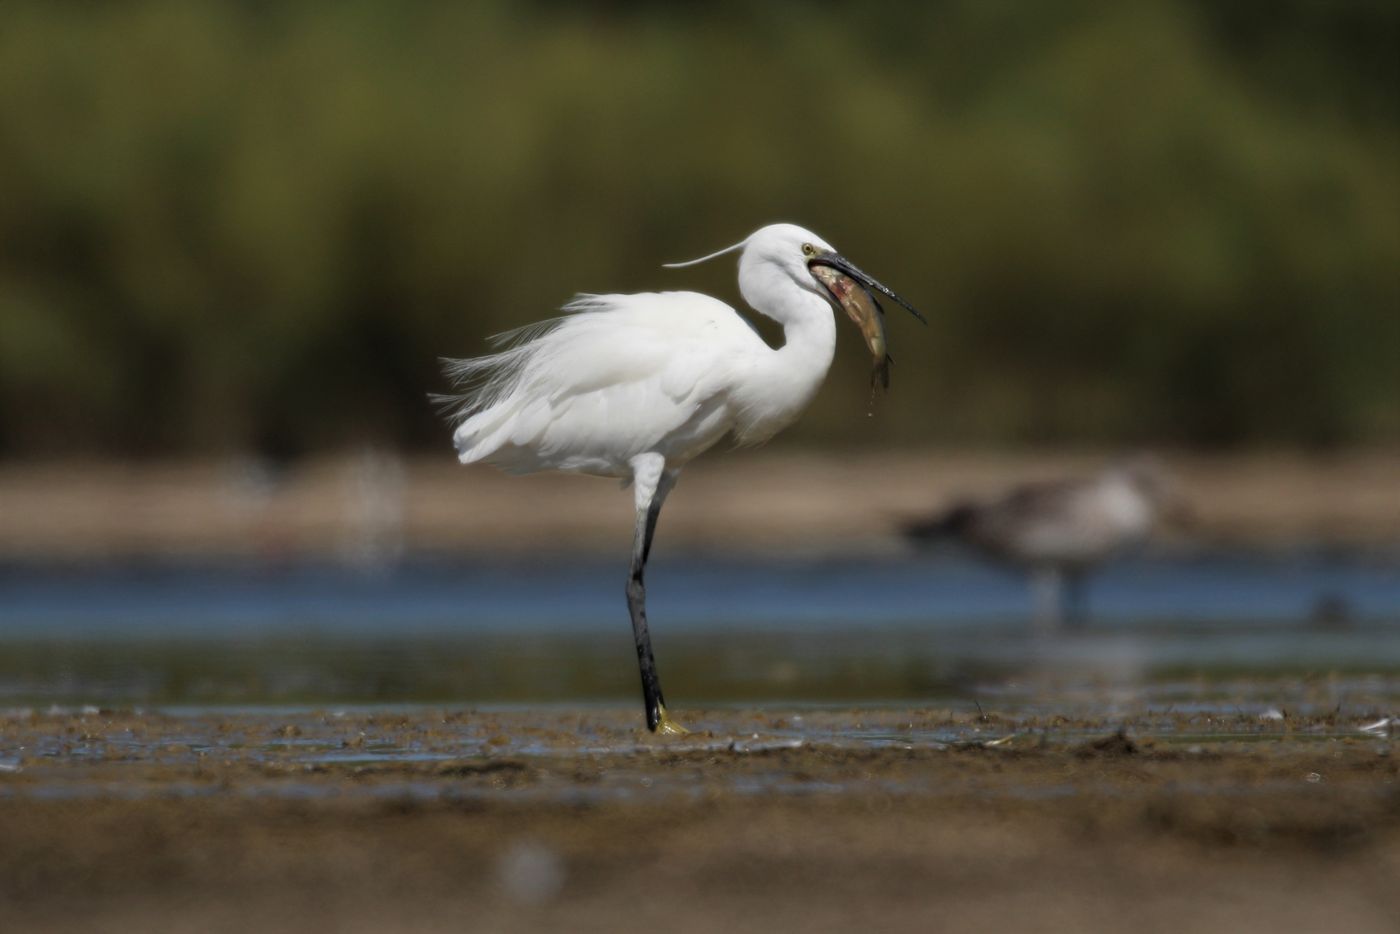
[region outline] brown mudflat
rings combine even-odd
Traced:
[[[385,712],[197,712],[176,716],[125,711],[14,712],[0,718],[0,929],[11,931],[789,931],[1395,931],[1400,904],[1400,774],[1391,731],[1365,722],[1372,714],[1296,716],[1198,712],[1101,720],[913,710],[687,713],[692,735],[660,740],[635,729],[632,709],[451,711],[412,708]]]

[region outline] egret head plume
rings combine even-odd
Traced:
[[[780,264],[791,262],[797,257],[798,245],[808,241],[819,244],[823,249],[831,249],[828,245],[813,233],[795,225],[787,223],[774,223],[760,228],[741,241],[699,258],[686,261],[663,264],[663,268],[682,268],[692,266],[743,249],[760,255],[763,260]]]
[[[704,256],[692,260],[672,263],[663,263],[663,268],[675,269],[693,266],[738,250],[746,246],[752,237],[747,237],[739,242]]]

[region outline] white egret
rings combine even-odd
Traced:
[[[444,363],[459,392],[442,398],[456,426],[453,438],[462,463],[487,462],[513,473],[556,470],[620,478],[635,489],[636,522],[627,595],[639,664],[649,730],[684,732],[668,715],[654,661],[646,618],[644,573],[660,511],[684,464],[728,435],[739,445],[761,444],[794,420],[814,396],[833,359],[836,334],[833,309],[841,306],[860,328],[876,360],[876,376],[889,383],[881,310],[870,290],[878,291],[923,319],[906,301],[853,265],[818,236],[793,224],[774,224],[760,229],[736,245],[672,268],[692,265],[739,249],[739,290],[751,308],[781,324],[786,339],[781,347],[771,348],[747,321],[726,304],[697,292],[579,295],[564,307],[566,315],[496,337],[496,354]]]
[[[961,502],[931,517],[907,523],[903,529],[909,538],[919,543],[948,539],[960,541],[994,560],[1030,570],[1036,597],[1035,623],[1041,628],[1055,629],[1067,616],[1070,622],[1082,622],[1085,613],[1083,588],[1086,575],[1100,564],[1144,541],[1162,516],[1184,514],[1175,489],[1154,460],[1138,459],[1109,467],[1093,477],[1023,484],[988,502]]]

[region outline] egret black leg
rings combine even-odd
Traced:
[[[639,498],[637,520],[630,572],[626,592],[640,671],[648,727],[652,732],[675,733],[686,731],[668,717],[652,649],[645,608],[645,570],[662,504],[674,481],[674,475],[661,475],[654,492],[644,507]]]

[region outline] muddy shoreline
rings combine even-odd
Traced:
[[[1400,910],[1400,762],[1393,754],[1394,730],[1363,730],[1368,712],[1265,719],[1219,714],[1209,739],[1195,734],[1211,714],[1130,722],[934,711],[693,712],[697,733],[669,741],[636,730],[631,709],[584,712],[414,711],[365,714],[213,712],[192,717],[121,711],[11,713],[4,722],[5,757],[0,763],[0,926],[8,930],[603,931],[638,926],[677,931],[894,930],[1390,931]]]

